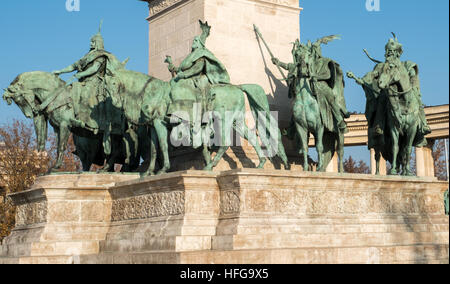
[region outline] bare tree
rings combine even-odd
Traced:
[[[447,167],[445,159],[445,140],[440,139],[442,140],[436,140],[436,141],[433,147],[433,151],[432,154],[434,162],[434,166],[435,176],[440,180],[444,181],[448,180],[447,173]]]
[[[0,191],[0,240],[8,235],[14,224],[15,209],[7,195],[28,189],[35,181],[38,176],[46,173],[55,160],[56,154],[56,141],[54,133],[50,135],[47,145],[48,151],[39,153],[37,150],[37,144],[33,125],[20,121],[16,120],[10,124],[0,128],[0,141],[2,145],[0,152],[0,184],[4,189]],[[75,171],[80,169],[80,163],[71,152],[75,149],[72,138],[69,142],[68,150],[65,154],[64,164],[61,171]]]
[[[350,156],[349,158],[344,161],[344,171],[347,173],[353,173],[366,174],[370,174],[370,169],[365,162],[361,160],[358,162],[357,162]]]

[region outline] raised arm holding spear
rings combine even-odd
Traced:
[[[256,25],[253,25],[254,27],[255,32],[259,40],[260,39],[261,39],[268,51],[271,57],[271,60],[274,61],[278,59],[276,58],[275,58],[268,45],[264,39],[261,33]],[[276,65],[284,80],[288,80],[287,79],[280,66],[278,65],[280,64],[276,64]]]

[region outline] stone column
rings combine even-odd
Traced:
[[[338,173],[339,169],[338,162],[338,155],[336,151],[332,159],[326,169],[326,172],[334,173]]]
[[[375,175],[376,171],[376,164],[375,155],[375,151],[374,149],[370,149],[371,161],[371,166],[370,164],[371,170],[371,174],[374,175]],[[387,175],[387,172],[386,161],[381,155],[380,162],[380,175]]]
[[[299,17],[301,9],[298,0],[142,0],[149,3],[150,15],[147,19],[149,23],[149,75],[168,81],[172,77],[164,62],[166,55],[171,55],[175,65],[179,66],[181,62],[190,52],[194,37],[201,34],[198,20],[207,21],[212,27],[210,36],[207,40],[206,46],[226,67],[230,75],[232,84],[237,85],[247,83],[258,84],[262,86],[268,96],[270,106],[272,111],[277,111],[281,129],[287,127],[291,116],[291,105],[287,95],[288,88],[284,82],[279,80],[282,76],[274,65],[263,43],[257,40],[253,25],[258,26],[274,55],[284,62],[292,62],[291,48],[293,42],[300,36]],[[254,151],[245,140],[242,145],[229,150],[225,156],[226,161],[222,161],[216,169],[221,170],[244,167],[253,167],[259,163]],[[179,165],[184,161],[192,161],[193,168],[199,168],[201,154],[196,153],[191,155],[177,152],[174,156],[181,156],[180,162],[174,161],[173,165]],[[265,168],[276,167],[269,162]],[[182,166],[176,170],[187,169]]]
[[[417,176],[422,177],[433,177],[435,176],[434,169],[434,162],[432,154],[432,151],[435,141],[434,139],[428,139],[428,144],[425,146],[421,148],[415,148],[416,154],[416,162]]]

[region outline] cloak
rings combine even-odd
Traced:
[[[385,91],[381,90],[378,85],[379,78],[385,67],[386,63],[378,63],[372,71],[366,74],[363,78],[364,83],[363,87],[366,97],[366,107],[365,114],[369,125],[368,134],[369,141],[368,146],[369,149],[376,148],[380,149],[384,158],[390,162],[393,160],[391,147],[392,141],[389,132],[389,125],[384,118],[380,126],[383,128],[385,135],[381,136],[375,134],[373,129],[377,115],[377,112],[383,112],[377,116],[380,117],[387,118],[387,108],[378,109],[380,105],[387,106],[389,102],[388,96]],[[419,104],[422,104],[420,96],[420,85],[418,77],[418,67],[416,63],[409,61],[401,62],[407,73],[403,72],[400,76],[399,84],[403,91],[408,91],[412,86],[412,91]],[[420,147],[426,144],[425,134],[418,131],[414,140],[413,146]]]
[[[318,95],[317,94],[317,99],[322,120],[326,129],[331,132],[337,132],[334,121],[332,112],[329,103],[333,103],[338,104],[341,108],[345,108],[344,88],[345,84],[343,78],[343,73],[338,63],[328,58],[319,58],[314,62],[316,69],[314,73],[318,75],[328,75],[329,79],[317,81],[313,87]]]
[[[184,59],[180,66],[180,70],[185,71],[192,67],[198,59],[204,58],[206,63],[206,75],[211,84],[230,84],[230,78],[228,73],[225,67],[208,49],[204,48],[198,48],[195,50]]]
[[[95,61],[100,58],[106,58],[107,61],[106,66],[106,71],[107,75],[112,76],[113,76],[115,71],[119,69],[123,69],[124,68],[124,64],[117,59],[113,54],[108,52],[104,50],[93,50],[88,53],[81,59],[75,63],[76,69],[80,72],[85,70]]]

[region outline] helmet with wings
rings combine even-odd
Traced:
[[[327,44],[332,41],[338,39],[340,39],[340,35],[329,35],[331,36],[326,36],[319,39],[315,42],[313,44],[309,43],[308,43],[311,47],[312,52],[315,54],[317,55],[315,56],[321,57],[322,55],[321,45],[323,44]]]

